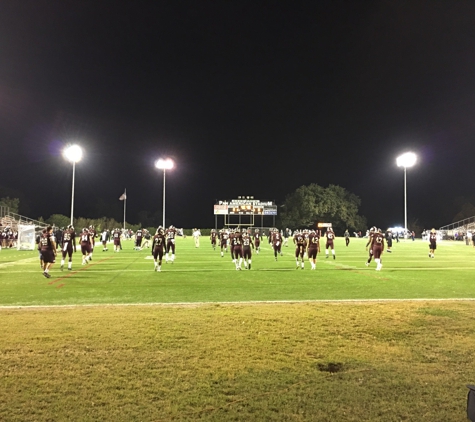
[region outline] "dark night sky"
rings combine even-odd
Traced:
[[[176,226],[214,226],[213,205],[215,200],[247,195],[280,201],[302,184],[338,184],[362,198],[361,212],[371,225],[387,226],[404,223],[403,171],[394,164],[397,155],[410,149],[419,155],[419,164],[408,171],[408,221],[418,218],[426,227],[449,223],[457,211],[452,208],[455,197],[473,195],[475,147],[475,2],[466,0],[334,1],[281,2],[273,1],[85,1],[7,0],[0,3],[0,186],[22,192],[28,200],[30,217],[69,214],[72,170],[59,154],[62,145],[75,140],[86,149],[84,160],[77,165],[75,216],[99,217],[98,206],[113,208],[120,220],[122,203],[117,199],[127,187],[128,221],[136,222],[138,211],[162,209],[162,174],[152,166],[158,156],[172,156],[177,167],[167,174],[167,215]]]

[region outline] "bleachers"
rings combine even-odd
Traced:
[[[442,239],[453,240],[457,238],[461,238],[468,233],[473,233],[475,230],[475,216],[468,218],[450,224],[445,226],[440,227],[439,231],[442,235]]]
[[[3,217],[0,220],[1,227],[2,231],[6,226],[10,227],[13,231],[17,231],[18,227],[18,224],[16,220],[12,217],[8,215]]]
[[[47,226],[47,224],[15,213],[10,212],[8,208],[0,205],[0,223],[1,225],[0,230],[2,230],[8,226],[14,231],[18,231],[18,225],[35,225],[36,230],[41,230]]]

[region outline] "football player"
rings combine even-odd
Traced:
[[[308,240],[308,256],[311,266],[311,270],[315,270],[316,268],[316,259],[317,255],[320,251],[320,244],[319,242],[320,238],[318,230],[317,231],[313,230],[309,233]]]
[[[380,271],[382,267],[381,256],[384,250],[384,236],[380,228],[379,230],[375,231],[372,237],[371,242],[371,246],[372,254],[377,265],[376,270]]]
[[[433,227],[429,235],[429,256],[430,258],[434,258],[434,255],[437,245],[436,246],[437,240],[437,234],[435,229]]]
[[[170,260],[173,265],[175,258],[175,243],[177,230],[176,229],[173,225],[169,225],[171,226],[166,230],[165,234],[167,239],[166,244],[165,260],[167,264],[169,260],[169,253],[170,255]]]
[[[251,232],[250,228],[247,231],[243,232],[242,237],[243,247],[243,254],[244,264],[245,268],[250,270],[251,269],[252,257],[252,253],[251,246],[253,250],[254,249],[254,245],[252,241]]]
[[[164,252],[164,248],[166,240],[165,233],[162,226],[158,226],[156,233],[153,238],[152,245],[152,254],[154,258],[154,268],[157,273],[161,271],[162,260]],[[157,261],[158,258],[158,263]]]
[[[62,257],[60,269],[63,271],[66,256],[70,257],[69,258],[68,263],[68,270],[71,271],[72,269],[72,259],[73,249],[76,253],[76,240],[74,228],[72,225],[68,225],[66,230],[62,234],[63,241],[62,248]]]
[[[242,235],[240,231],[240,227],[236,228],[231,240],[231,251],[233,259],[233,263],[235,264],[236,268],[236,270],[241,270],[241,266],[243,258],[243,252],[242,248],[243,240]]]
[[[82,232],[80,234],[80,239],[82,255],[83,255],[82,265],[86,265],[91,259],[90,257],[92,244],[92,240],[91,235],[89,232],[88,228],[83,228]]]
[[[326,232],[325,234],[326,240],[326,249],[325,251],[327,260],[329,256],[329,249],[331,249],[333,257],[334,260],[336,257],[335,253],[334,244],[335,235],[333,231],[332,227],[329,227]]]
[[[298,268],[304,269],[304,257],[306,250],[307,245],[306,242],[304,234],[299,230],[295,230],[294,234],[293,241],[296,246],[295,256],[296,258],[296,269],[300,269]],[[300,259],[300,266],[299,263],[299,257]]]

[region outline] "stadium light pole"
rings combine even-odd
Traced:
[[[405,231],[404,234],[405,238],[407,234],[407,192],[406,173],[406,169],[413,166],[417,162],[417,157],[413,152],[408,152],[399,156],[396,161],[398,167],[404,167],[404,209],[405,207],[404,214],[404,227]]]
[[[171,169],[174,167],[174,163],[171,159],[167,158],[168,159],[158,159],[155,163],[155,167],[159,169],[163,169],[163,212],[162,210],[163,216],[163,223],[162,225],[164,229],[165,227],[165,214],[166,196],[165,192],[166,184],[166,171],[167,169]]]
[[[75,164],[81,160],[83,155],[81,147],[75,144],[66,147],[63,151],[63,156],[65,159],[73,164],[72,188],[71,207],[71,220],[70,224],[73,225],[74,203],[75,178]]]

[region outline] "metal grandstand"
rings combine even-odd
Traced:
[[[9,208],[4,206],[0,206],[0,222],[2,227],[10,226],[15,231],[18,225],[34,225],[37,231],[47,227],[46,223],[23,216],[9,211]]]
[[[475,216],[461,220],[450,224],[445,226],[440,227],[439,231],[441,234],[443,239],[455,239],[456,236],[463,235],[469,233],[473,233],[475,230]]]

